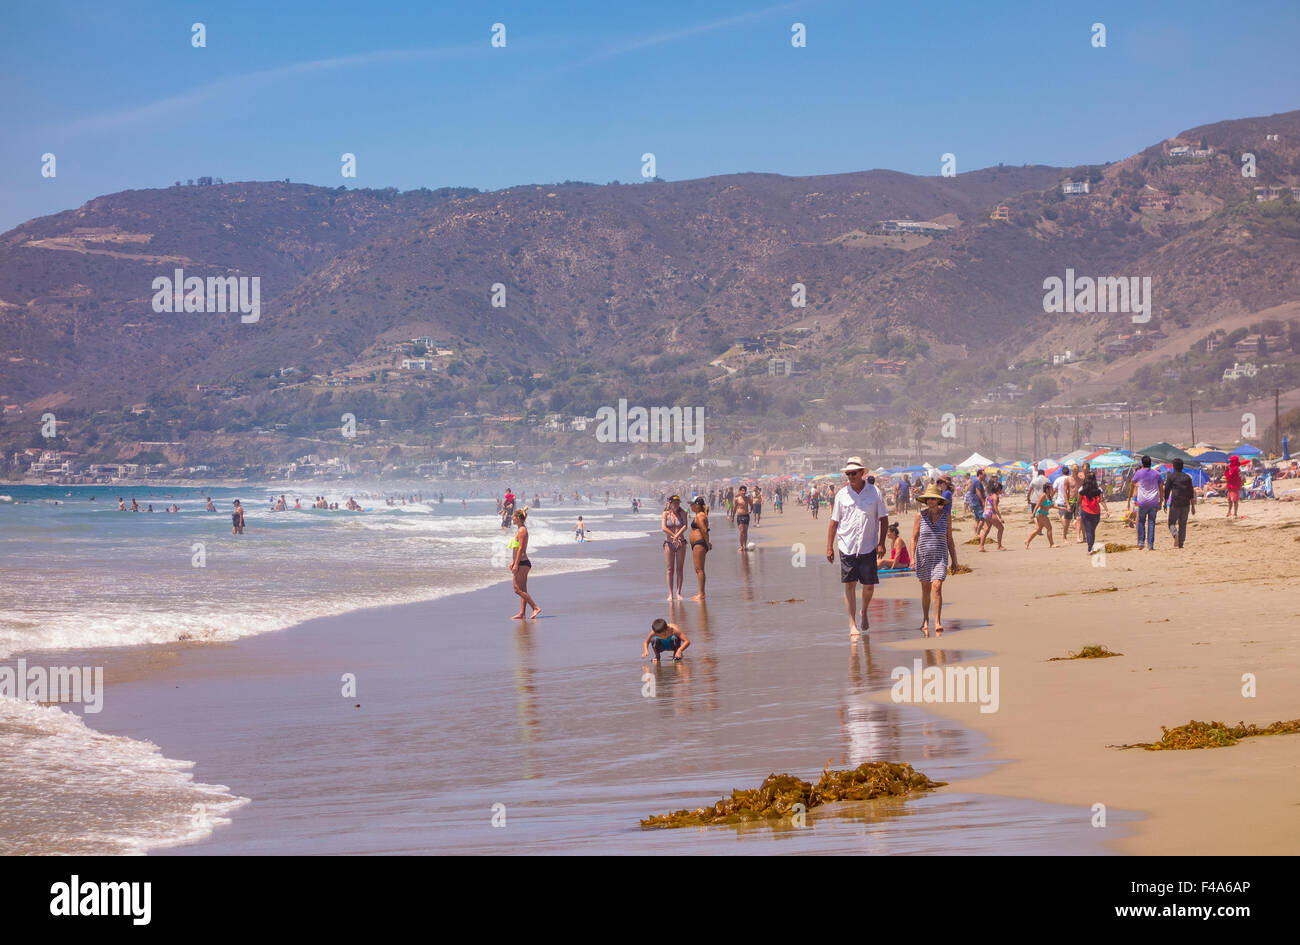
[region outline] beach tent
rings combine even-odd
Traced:
[[[957,468],[982,467],[995,465],[994,461],[983,456],[977,452],[975,452],[965,460],[957,465]]]
[[[1210,476],[1202,469],[1189,467],[1183,470],[1192,480],[1195,487],[1200,488],[1210,481]],[[1172,470],[1172,465],[1167,463],[1153,467],[1163,476]]]
[[[1263,451],[1248,444],[1243,444],[1230,452],[1229,456],[1234,455],[1241,457],[1249,457],[1251,458],[1263,455]]]

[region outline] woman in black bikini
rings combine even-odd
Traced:
[[[669,593],[668,602],[681,601],[681,588],[684,576],[684,566],[686,554],[686,545],[685,534],[687,526],[687,517],[680,504],[680,496],[674,495],[669,498],[667,506],[661,518],[661,529],[667,537],[663,543],[667,573],[667,580]]]
[[[697,497],[692,503],[691,539],[690,543],[699,592],[690,599],[694,601],[704,601],[706,579],[705,572],[705,558],[711,546],[706,502],[703,497]]]
[[[520,598],[520,610],[512,619],[524,619],[525,606],[531,606],[533,610],[529,619],[536,619],[540,614],[540,609],[527,590],[527,580],[531,567],[531,563],[527,556],[528,533],[525,523],[527,515],[527,509],[519,509],[513,513],[513,522],[519,527],[515,536],[508,545],[514,550],[510,569],[514,577],[514,591]]]

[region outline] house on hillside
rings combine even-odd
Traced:
[[[1066,180],[1061,183],[1062,192],[1065,196],[1090,195],[1090,184],[1088,180],[1077,181],[1071,180]]]
[[[768,362],[768,376],[775,377],[787,377],[791,376],[793,365],[789,359],[783,358],[770,358]]]
[[[1139,206],[1143,209],[1158,209],[1169,210],[1174,208],[1177,202],[1173,195],[1157,190],[1149,190],[1138,195]]]
[[[1008,206],[1004,204],[1000,204],[992,211],[989,218],[993,221],[1010,222],[1010,211]]]
[[[871,375],[900,376],[905,373],[907,364],[906,359],[889,359],[879,358],[874,360],[864,361],[864,374]]]
[[[402,370],[421,371],[430,371],[433,367],[431,360],[426,358],[404,358],[401,363]]]
[[[1254,194],[1257,202],[1266,202],[1280,199],[1289,188],[1285,188],[1277,185],[1269,185],[1265,186],[1259,186],[1254,188]]]
[[[1233,367],[1229,369],[1224,370],[1222,378],[1223,382],[1235,381],[1241,378],[1254,378],[1258,373],[1258,369],[1256,365],[1250,362],[1242,363],[1234,362]]]

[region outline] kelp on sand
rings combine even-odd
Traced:
[[[1230,726],[1217,721],[1207,723],[1194,720],[1184,725],[1170,729],[1162,726],[1163,737],[1157,742],[1112,746],[1120,749],[1141,748],[1148,750],[1174,750],[1227,747],[1235,744],[1242,738],[1277,734],[1300,733],[1300,719],[1285,721],[1277,721],[1265,727],[1239,722],[1237,726]]]
[[[825,769],[816,785],[787,774],[770,774],[756,790],[734,790],[731,797],[721,799],[711,806],[652,816],[639,822],[644,829],[743,823],[779,819],[794,813],[800,803],[805,811],[831,802],[869,799],[881,796],[901,796],[932,790],[947,783],[934,781],[905,763],[867,762],[854,769],[835,771]]]

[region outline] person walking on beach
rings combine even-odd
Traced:
[[[1240,494],[1243,484],[1239,457],[1234,455],[1230,457],[1228,467],[1225,474],[1225,483],[1228,506],[1226,517],[1238,518],[1239,502]]]
[[[1043,494],[1050,486],[1050,481],[1042,473],[1036,463],[1033,467],[1033,475],[1030,481],[1027,496],[1027,500],[1030,510],[1031,520],[1036,519],[1039,502]]]
[[[1050,512],[1054,504],[1053,491],[1049,488],[1043,488],[1032,509],[1034,529],[1024,543],[1027,550],[1033,539],[1046,530],[1050,548],[1055,548]]]
[[[761,519],[763,500],[761,488],[756,487],[751,501],[754,528],[761,527]]]
[[[1104,494],[1097,482],[1096,474],[1089,472],[1080,491],[1081,522],[1088,554],[1093,552],[1097,528],[1103,513],[1109,518],[1109,512]]]
[[[1004,528],[1004,523],[1000,513],[1000,499],[1003,488],[1001,483],[995,480],[988,486],[988,496],[985,502],[984,528],[980,540],[980,552],[984,552],[987,539],[993,528],[997,529],[996,548],[1000,551],[1008,550],[1002,544]]]
[[[237,535],[243,535],[245,524],[244,511],[239,499],[233,500],[232,525],[232,534]]]
[[[876,488],[865,481],[866,469],[859,457],[850,457],[841,471],[849,481],[834,496],[827,538],[827,561],[833,564],[836,545],[840,552],[841,576],[852,638],[859,636],[861,631],[869,631],[868,608],[878,582],[877,559],[884,554],[888,530],[888,510],[883,497]],[[857,617],[856,592],[858,583],[862,585],[862,603],[860,625]]]
[[[1052,486],[1054,493],[1054,506],[1058,513],[1061,527],[1062,542],[1065,542],[1072,526],[1075,510],[1070,501],[1072,494],[1072,480],[1067,467],[1063,467]]]
[[[750,503],[746,486],[741,485],[737,490],[733,507],[735,522],[739,532],[739,552],[747,552],[748,532],[750,521]]]
[[[667,602],[680,601],[686,550],[685,534],[687,527],[687,517],[681,506],[680,496],[674,494],[669,499],[661,518],[661,530],[666,536],[663,544],[667,574],[668,594]]]
[[[820,500],[817,490],[814,488],[810,490],[808,497],[808,505],[810,510],[811,516],[814,520],[818,519]]]
[[[705,573],[705,559],[712,546],[709,529],[707,510],[707,506],[703,497],[697,497],[691,504],[692,515],[690,529],[690,545],[694,569],[697,577],[698,593],[690,599],[694,601],[703,601],[705,597],[706,578]]]
[[[1173,460],[1173,469],[1166,478],[1164,501],[1168,511],[1168,525],[1176,547],[1180,549],[1184,546],[1189,513],[1195,516],[1195,486],[1190,476],[1183,471],[1183,462],[1180,457]]]
[[[950,567],[957,567],[957,555],[951,527],[950,505],[936,484],[932,484],[918,497],[921,509],[916,515],[912,537],[913,559],[916,576],[921,583],[923,621],[921,632],[928,637],[931,606],[933,601],[935,630],[936,634],[942,634],[942,585]]]
[[[979,538],[984,527],[984,514],[987,496],[987,487],[985,481],[985,473],[983,469],[978,469],[976,475],[970,478],[967,494],[967,502],[971,509],[974,517],[974,536]]]
[[[520,599],[520,608],[517,614],[513,615],[512,619],[524,619],[526,605],[533,608],[529,619],[536,619],[542,612],[527,590],[527,582],[531,567],[531,560],[527,557],[528,533],[526,525],[527,509],[517,509],[513,515],[513,522],[517,527],[517,532],[508,545],[513,551],[510,569],[513,575],[513,589]]]
[[[1154,551],[1154,543],[1156,520],[1161,504],[1161,481],[1159,473],[1152,466],[1151,456],[1143,455],[1141,459],[1141,466],[1134,474],[1130,486],[1128,500],[1136,510],[1137,520],[1137,550],[1148,549]]]

